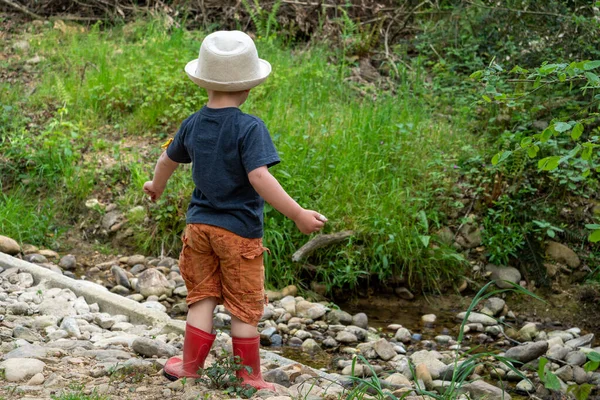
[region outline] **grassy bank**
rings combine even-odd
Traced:
[[[158,205],[148,204],[140,188],[150,176],[162,142],[174,134],[180,121],[203,105],[206,94],[191,83],[182,71],[186,62],[195,57],[204,34],[166,26],[160,19],[104,29],[97,26],[86,30],[29,26],[26,36],[30,49],[15,49],[7,41],[2,51],[14,55],[0,62],[18,78],[17,82],[1,83],[1,160],[0,233],[34,244],[60,246],[60,235],[94,213],[100,218],[103,210],[89,210],[83,205],[89,197],[116,203],[123,212],[141,204],[146,211],[129,214],[125,228],[133,229],[130,244],[143,253],[158,254],[163,250],[175,257],[191,190],[188,167],[179,168]],[[462,208],[456,173],[457,160],[477,153],[471,136],[463,131],[460,115],[451,121],[438,115],[421,100],[426,90],[422,83],[424,79],[416,65],[409,74],[401,68],[396,90],[365,96],[347,78],[352,75],[352,66],[332,62],[337,53],[326,43],[295,49],[283,46],[274,39],[258,39],[259,54],[273,64],[273,74],[264,85],[254,89],[242,110],[260,116],[269,128],[283,162],[272,171],[289,193],[303,206],[318,210],[330,218],[325,233],[351,229],[358,234],[347,244],[318,252],[309,262],[320,266],[315,278],[329,287],[354,287],[361,277],[375,276],[385,280],[395,275],[431,289],[460,275],[462,261],[454,251],[436,242],[434,232],[447,222],[447,216]],[[294,224],[267,206],[265,222],[265,243],[273,251],[267,260],[267,279],[274,287],[295,281],[303,269],[291,263],[291,254],[308,239],[296,231]],[[27,62],[36,55],[43,57],[39,63]]]

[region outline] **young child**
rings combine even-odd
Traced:
[[[179,267],[188,291],[187,302],[189,306],[182,358],[174,357],[168,360],[164,368],[164,375],[172,381],[182,377],[197,378],[198,369],[204,367],[204,362],[215,338],[213,332],[213,312],[216,305],[222,302],[231,315],[231,330],[234,355],[239,356],[243,365],[251,367],[251,374],[244,369],[237,373],[243,382],[259,389],[274,389],[273,385],[264,381],[261,374],[259,350],[259,336],[256,328],[264,310],[264,278],[263,255],[263,206],[265,200],[281,213],[294,221],[301,232],[307,235],[320,230],[326,221],[325,217],[314,211],[302,208],[285,191],[267,169],[280,161],[265,124],[259,118],[243,113],[239,108],[247,99],[250,89],[262,83],[271,72],[271,64],[259,58],[253,41],[247,34],[237,31],[219,31],[207,36],[201,46],[198,59],[189,62],[184,68],[190,79],[208,91],[208,104],[185,120],[173,140],[159,159],[155,168],[153,180],[145,183],[143,189],[153,202],[160,198],[171,175],[180,163],[192,163],[192,176],[195,186],[188,210]]]

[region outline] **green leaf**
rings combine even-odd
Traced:
[[[583,146],[583,150],[581,156],[582,159],[586,161],[588,161],[591,159],[593,148],[589,143],[585,143]]]
[[[537,155],[539,151],[539,146],[535,145],[533,145],[527,149],[527,153],[530,158],[535,158]]]
[[[432,237],[428,236],[419,236],[420,239],[424,247],[426,248],[429,246],[430,238]]]
[[[600,84],[600,77],[599,77],[595,74],[591,72],[586,72],[585,75],[588,80],[589,83],[593,85],[597,85]]]
[[[600,229],[598,229],[590,234],[589,239],[590,242],[595,243],[600,241]]]
[[[581,123],[577,123],[573,128],[573,129],[571,133],[571,137],[574,141],[578,140],[581,136],[583,132],[584,128],[582,124]]]
[[[588,229],[597,230],[595,229],[600,229],[600,224],[587,224],[584,226]]]
[[[470,76],[471,79],[478,79],[482,76],[484,71],[483,70],[480,70],[473,72]]]
[[[589,384],[584,384],[580,385],[574,384],[569,386],[567,390],[567,393],[572,393],[575,397],[576,400],[587,400],[589,397],[594,386]]]
[[[559,81],[561,82],[565,82],[566,80],[566,74],[563,72],[562,72],[558,74]]]
[[[548,64],[539,68],[539,73],[543,75],[547,75],[553,72],[554,71],[558,68],[558,64]]]
[[[548,362],[548,359],[544,357],[541,357],[539,361],[538,368],[538,377],[542,380],[544,380],[545,376],[545,367]]]
[[[540,140],[543,143],[547,142],[552,136],[554,133],[553,126],[550,126],[547,128],[541,133]]]
[[[584,63],[583,68],[587,71],[592,70],[596,68],[600,67],[600,60],[594,60],[596,61],[591,61]]]
[[[597,370],[600,366],[600,362],[598,361],[588,361],[583,367],[586,372],[592,372]]]
[[[587,354],[587,358],[591,361],[596,362],[600,362],[600,353],[593,351]],[[598,226],[598,229],[600,229],[600,226]]]
[[[492,102],[491,98],[486,95],[483,95],[482,97],[486,102],[490,103]]]
[[[546,372],[545,381],[545,386],[547,389],[556,390],[560,390],[561,387],[560,382],[557,376],[553,373],[549,371]]]
[[[541,170],[546,171],[550,171],[555,169],[558,167],[561,157],[559,156],[550,156],[552,157],[547,157],[540,160],[539,160],[538,164],[538,168]]]
[[[563,122],[559,122],[555,124],[554,125],[554,130],[557,132],[562,133],[571,129],[571,125],[568,123]]]
[[[581,177],[587,178],[590,174],[591,172],[589,168],[588,168],[584,170],[581,175],[583,176]]]

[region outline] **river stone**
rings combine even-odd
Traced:
[[[576,383],[580,385],[588,382],[588,375],[587,373],[582,367],[578,366],[572,366],[573,374],[573,379]]]
[[[535,391],[535,389],[532,382],[528,379],[522,379],[516,386],[516,390],[517,392],[526,394],[531,393]]]
[[[434,325],[437,319],[436,315],[434,314],[426,314],[421,317],[421,320],[425,326],[430,326]]]
[[[116,284],[124,287],[128,289],[132,289],[127,275],[125,271],[120,267],[114,264],[111,268],[111,273],[113,277],[115,280]]]
[[[394,349],[393,345],[389,343],[386,339],[382,338],[372,343],[373,348],[377,353],[382,360],[387,361],[391,359],[397,355],[396,351]]]
[[[397,372],[390,375],[383,380],[393,385],[402,385],[411,386],[412,384],[410,380],[407,377],[400,373]]]
[[[73,302],[67,300],[63,297],[58,297],[54,298],[45,298],[42,302],[38,307],[40,315],[49,315],[56,316],[60,321],[65,317],[77,315],[77,311],[74,309]]]
[[[56,316],[48,315],[45,315],[41,316],[37,316],[33,321],[32,327],[37,330],[42,330],[50,326],[56,327],[58,323],[58,319]]]
[[[24,289],[32,287],[34,282],[33,276],[29,273],[20,273],[17,275],[18,279],[18,286],[22,289]]]
[[[573,381],[574,379],[573,371],[573,367],[569,365],[566,365],[561,367],[554,372],[554,374],[564,381]]]
[[[575,349],[582,347],[588,347],[593,343],[594,339],[594,334],[591,333],[586,335],[573,339],[566,342],[565,345]]]
[[[487,315],[474,312],[471,312],[468,317],[467,322],[474,324],[481,324],[485,326],[497,325],[498,323],[495,319]],[[458,319],[462,320],[466,317],[466,312],[462,312],[457,315]],[[483,329],[480,330],[483,331]]]
[[[161,341],[142,337],[139,337],[133,341],[131,346],[132,350],[141,355],[147,357],[151,357],[156,356],[160,358],[168,358],[173,356],[178,353],[178,349],[171,345]]]
[[[0,235],[0,252],[10,255],[16,255],[20,253],[21,249],[19,245],[15,240],[11,238],[6,236]]]
[[[48,350],[47,348],[37,345],[30,344],[26,344],[10,351],[2,356],[3,359],[22,358],[44,358],[47,356]]]
[[[349,325],[353,323],[353,319],[352,315],[344,311],[340,310],[331,310],[326,316],[326,320],[328,324],[336,325],[338,324]]]
[[[522,345],[511,348],[504,354],[506,358],[514,360],[518,362],[525,363],[532,361],[543,355],[547,351],[548,347],[548,343],[545,341],[541,341],[539,342],[527,343]]]
[[[76,320],[72,317],[65,317],[62,321],[60,327],[62,330],[66,331],[69,335],[70,336],[77,338],[81,336],[81,332],[78,324]]]
[[[550,347],[546,353],[546,355],[550,358],[558,360],[564,360],[571,350],[569,348],[558,345],[557,345]]]
[[[317,303],[312,303],[305,300],[300,300],[296,305],[296,315],[301,318],[307,318],[315,320],[323,316],[328,311],[324,305]]]
[[[349,325],[344,328],[344,330],[353,334],[357,337],[358,341],[365,341],[367,338],[369,333],[367,330],[354,325]]]
[[[303,342],[301,346],[303,350],[304,351],[312,354],[313,353],[322,352],[321,348],[315,340],[311,338],[308,338]]]
[[[329,348],[333,348],[338,346],[338,342],[333,338],[331,337],[327,337],[324,341],[323,339],[322,345]]]
[[[309,333],[301,329],[299,331],[298,329],[294,335],[294,336],[299,338],[304,341],[305,339],[312,338],[312,334]]]
[[[518,334],[520,339],[524,341],[531,341],[536,337],[539,332],[538,327],[537,329],[537,324],[533,323],[527,323],[519,330]]]
[[[433,379],[438,379],[442,370],[446,369],[446,365],[439,360],[443,357],[441,354],[435,351],[422,350],[414,353],[409,357],[414,365],[422,364],[426,365],[427,369],[431,375]]]
[[[587,357],[583,352],[579,351],[571,351],[566,355],[565,360],[566,361],[568,365],[575,365],[580,366],[584,364],[587,360]]]
[[[366,314],[364,313],[356,313],[352,318],[352,325],[356,326],[363,329],[367,329],[368,327],[368,318]]]
[[[64,256],[60,259],[58,266],[66,270],[73,270],[77,268],[76,257],[73,255],[69,254]]]
[[[288,375],[280,368],[276,368],[271,370],[264,373],[262,378],[267,382],[275,383],[282,386],[286,387],[290,387],[291,385],[290,379]]]
[[[488,264],[486,267],[486,271],[491,273],[491,280],[495,282],[496,286],[503,289],[510,288],[514,287],[505,281],[511,282],[518,285],[521,279],[521,274],[519,270],[513,267],[497,266],[493,264]]]
[[[286,312],[291,314],[293,316],[297,315],[296,314],[296,301],[294,297],[290,296],[285,296],[287,297],[283,297],[280,301],[281,306]]]
[[[496,297],[492,297],[488,299],[487,299],[483,306],[492,312],[492,316],[496,316],[500,314],[503,310],[506,304],[504,300],[500,298]]]
[[[398,330],[394,337],[395,340],[403,343],[407,343],[411,341],[412,334],[409,330],[403,327],[399,329]]]
[[[344,330],[337,333],[335,339],[337,342],[349,344],[350,343],[354,343],[358,342],[358,339],[356,335],[350,332]]]
[[[32,377],[38,373],[42,373],[46,363],[36,359],[22,358],[12,358],[5,361],[0,364],[0,369],[4,370],[4,379],[10,382],[24,381]]]
[[[470,395],[473,400],[481,399],[490,400],[511,400],[511,396],[503,390],[484,381],[480,380],[463,385],[462,391],[467,391]]]
[[[360,353],[362,355],[366,358],[369,359],[374,359],[378,357],[378,355],[374,348],[372,343],[366,342],[368,343],[362,343],[358,344],[357,349]]]
[[[13,330],[13,337],[16,339],[22,339],[30,343],[37,342],[42,342],[43,340],[41,336],[36,332],[28,328],[18,325]]]
[[[157,301],[147,301],[143,303],[140,303],[145,307],[149,309],[157,310],[158,311],[165,312],[168,310],[167,309],[164,305]]]
[[[19,301],[20,302],[13,303],[6,306],[6,309],[8,314],[17,315],[27,315],[29,311],[29,306],[27,303]]]
[[[48,259],[44,256],[38,253],[33,253],[35,254],[29,254],[24,257],[25,261],[32,263],[40,264],[44,264],[48,263]]]
[[[163,274],[154,268],[149,268],[140,274],[138,278],[138,284],[137,286],[139,291],[143,296],[148,297],[154,295],[159,297],[163,295],[170,296],[172,292],[171,285]]]
[[[559,263],[567,265],[572,268],[576,268],[580,266],[581,262],[579,258],[575,252],[568,247],[562,244],[553,241],[549,241],[546,250],[546,255],[550,258]]]

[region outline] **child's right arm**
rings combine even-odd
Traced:
[[[320,230],[324,225],[327,220],[324,216],[313,210],[307,210],[303,208],[289,196],[276,179],[269,172],[267,166],[262,166],[251,171],[248,175],[249,181],[258,194],[277,210],[295,222],[299,230],[306,235]]]
[[[151,200],[155,202],[159,199],[164,191],[168,180],[179,164],[169,158],[166,151],[161,154],[155,168],[153,180],[145,182],[143,186],[144,192],[149,195]]]

